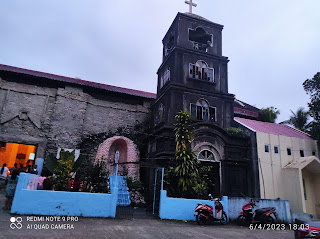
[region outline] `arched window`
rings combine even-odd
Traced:
[[[214,70],[213,68],[209,68],[207,63],[204,61],[200,60],[195,63],[197,64],[189,64],[189,77],[192,78],[196,79],[205,80],[212,82],[214,82]]]
[[[198,160],[203,161],[216,161],[214,154],[209,150],[203,150],[199,153],[198,158]]]
[[[209,103],[204,99],[201,99],[197,101],[196,104],[190,104],[190,110],[191,114],[196,120],[211,121],[215,122],[216,120],[216,108],[214,107],[210,107]]]
[[[170,82],[170,67],[169,67],[165,69],[161,75],[160,84],[160,88],[162,88],[169,80]]]

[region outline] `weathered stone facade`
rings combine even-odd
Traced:
[[[94,87],[59,81],[55,79],[49,74],[42,73],[41,77],[37,76],[33,71],[24,70],[23,74],[16,72],[16,68],[4,66],[0,70],[0,141],[27,144],[32,144],[37,146],[36,157],[44,158],[47,152],[56,153],[57,147],[66,148],[79,148],[83,139],[92,135],[108,132],[114,132],[119,128],[124,128],[129,130],[146,119],[149,112],[150,103],[153,99],[152,95],[149,97],[141,96],[139,92],[129,92],[130,94],[105,90]],[[76,83],[81,81],[77,79],[73,79]]]

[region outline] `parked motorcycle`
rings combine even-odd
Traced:
[[[255,201],[250,200],[249,203],[245,204],[242,208],[242,212],[240,212],[237,221],[240,226],[242,226],[246,225],[250,223],[274,223],[275,220],[277,220],[277,216],[276,209],[273,207],[262,208],[258,209],[253,212],[254,207],[256,206]],[[274,219],[272,216],[273,213]]]
[[[220,201],[219,198],[213,198],[211,194],[208,195],[211,199],[211,201],[215,201],[215,211],[214,211],[212,206],[206,204],[200,203],[198,203],[197,208],[196,206],[194,216],[196,216],[197,223],[200,225],[204,225],[205,224],[209,221],[220,221],[221,224],[226,224],[227,222],[227,217],[226,213],[223,209],[223,206]]]

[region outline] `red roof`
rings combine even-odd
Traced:
[[[276,135],[281,135],[285,136],[290,137],[313,140],[309,135],[303,132],[286,125],[283,125],[274,123],[270,123],[252,120],[243,118],[235,117],[234,120],[239,123],[245,126],[254,131],[259,132]]]
[[[6,65],[0,64],[0,70],[30,75],[32,76],[41,77],[57,81],[65,82],[80,85],[106,90],[114,92],[122,93],[141,97],[149,98],[153,99],[156,98],[156,94],[148,92],[136,90],[125,88],[108,85],[94,82],[87,81],[79,79],[62,76],[36,71],[20,68]]]

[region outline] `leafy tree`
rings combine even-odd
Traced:
[[[310,114],[314,119],[315,121],[320,122],[320,72],[319,72],[311,79],[307,79],[303,84],[304,89],[306,92],[306,93],[310,95],[310,98],[311,102],[309,103],[308,104],[310,110]]]
[[[175,116],[175,122],[174,127],[176,147],[175,157],[169,170],[166,171],[164,182],[166,188],[169,196],[191,198],[207,198],[208,194],[213,192],[216,185],[215,185],[211,176],[212,174],[213,166],[201,166],[192,150],[191,144],[193,137],[194,126],[192,118],[189,112],[181,111]]]
[[[259,115],[259,120],[265,122],[275,123],[275,121],[277,117],[280,113],[280,111],[276,108],[272,106],[271,107],[263,108],[260,110]]]
[[[193,137],[193,133],[194,129],[192,117],[190,113],[185,111],[180,111],[175,117],[175,122],[174,126],[175,138],[176,145],[175,158],[171,162],[171,167],[167,171],[164,182],[168,191],[168,195],[178,197],[192,197],[191,192],[197,177],[199,163],[196,157],[192,151],[191,144]]]
[[[298,129],[304,132],[308,132],[308,131],[310,127],[310,123],[308,123],[309,117],[309,112],[304,110],[304,109],[305,108],[301,107],[295,112],[294,112],[291,110],[292,115],[289,120],[284,121],[279,124],[287,124],[291,125],[297,129]]]
[[[303,84],[304,89],[306,92],[310,97],[310,103],[308,103],[308,105],[310,112],[310,116],[315,120],[309,124],[311,124],[311,128],[310,133],[314,138],[318,140],[318,145],[320,142],[320,72],[317,72],[312,79],[307,79]]]

